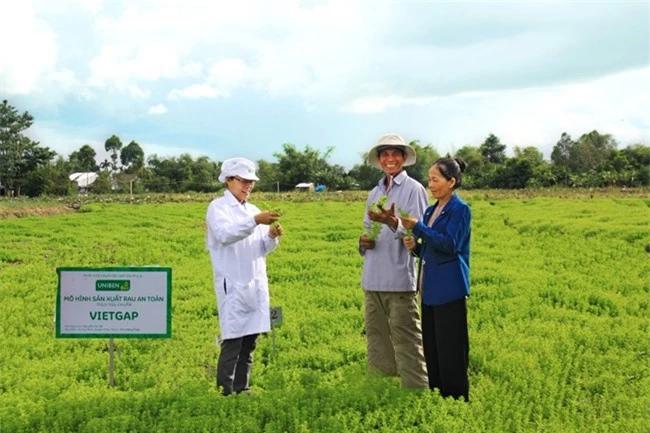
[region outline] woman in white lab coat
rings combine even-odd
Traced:
[[[217,369],[217,386],[221,387],[224,395],[249,391],[249,381],[254,349],[258,335],[270,330],[269,296],[266,266],[266,255],[275,250],[283,233],[281,225],[270,225],[281,217],[277,212],[262,211],[247,201],[258,179],[255,173],[255,164],[246,158],[232,158],[223,162],[219,181],[227,183],[224,195],[210,202],[206,216],[207,228],[207,245],[212,261],[214,285],[218,305],[221,336],[221,348]]]

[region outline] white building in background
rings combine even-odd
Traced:
[[[98,174],[93,172],[83,172],[79,173],[74,173],[69,176],[70,181],[76,182],[78,187],[78,191],[86,191],[91,184],[98,178]]]
[[[314,190],[314,183],[309,183],[304,182],[297,184],[295,187],[296,190],[302,192],[313,192]]]

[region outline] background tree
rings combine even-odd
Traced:
[[[257,161],[258,168],[257,175],[260,179],[256,185],[256,190],[263,192],[273,192],[279,189],[280,176],[279,175],[278,164],[261,159]]]
[[[574,147],[574,151],[571,156],[571,161],[577,165],[577,171],[582,172],[586,172],[590,170],[605,170],[610,168],[608,163],[617,146],[616,142],[610,134],[601,134],[594,130],[581,136]]]
[[[222,188],[218,181],[219,170],[220,166],[213,162],[206,156],[200,156],[190,163],[191,171],[191,179],[185,182],[185,191],[206,192],[214,192]]]
[[[330,190],[336,190],[351,189],[355,183],[354,179],[349,176],[343,166],[339,165],[330,165],[325,162],[320,166],[318,170],[314,175],[314,182],[318,185],[325,185]]]
[[[458,149],[455,156],[461,157],[467,164],[466,170],[463,174],[463,187],[467,189],[478,188],[483,188],[487,186],[486,164],[479,148],[474,146],[467,145]]]
[[[431,166],[440,156],[436,149],[430,144],[425,145],[427,146],[420,146],[419,140],[413,140],[409,144],[416,152],[416,163],[413,165],[405,168],[409,175],[420,182],[426,187],[428,184],[428,171]]]
[[[533,178],[536,168],[543,164],[544,162],[542,153],[534,147],[527,147],[522,150],[516,145],[514,149],[515,157],[506,159],[505,164],[497,166],[492,182],[492,186],[496,188],[521,189],[527,187]]]
[[[96,152],[89,144],[84,144],[79,150],[72,152],[69,156],[69,160],[71,173],[74,172],[95,172],[100,169],[95,160],[96,156]]]
[[[69,174],[73,172],[70,167],[70,162],[60,156],[53,162],[48,162],[39,166],[28,174],[24,190],[23,190],[26,195],[33,197],[44,195],[63,196],[77,194],[77,184],[69,180]]]
[[[6,99],[0,105],[0,183],[5,187],[5,195],[9,196],[13,192],[15,196],[21,196],[21,188],[28,182],[29,174],[43,164],[47,164],[56,153],[48,148],[40,147],[38,142],[32,141],[22,133],[33,124],[33,117],[26,111],[20,115],[17,109],[10,105]]]
[[[506,156],[505,151],[507,146],[501,143],[498,137],[491,133],[486,139],[480,146],[480,151],[484,159],[488,162],[494,164],[500,164],[506,161]]]
[[[624,181],[624,185],[631,186],[650,186],[650,146],[644,146],[640,144],[635,144],[621,150],[621,154],[623,155],[628,165],[623,169],[631,171]]]
[[[354,179],[353,189],[366,190],[370,190],[375,187],[383,175],[382,171],[368,164],[368,152],[361,154],[362,162],[363,163],[354,165],[347,175]]]
[[[572,158],[572,154],[575,143],[571,138],[571,137],[567,132],[563,132],[560,139],[553,148],[551,155],[552,170],[557,182],[566,186],[569,186],[570,182],[570,173],[575,170],[571,160]]]
[[[107,159],[103,159],[105,160],[101,162],[99,166],[102,171],[106,170],[110,170],[112,165],[110,161]]]
[[[136,141],[131,141],[128,145],[121,149],[120,158],[123,170],[127,173],[132,174],[138,174],[144,165],[145,157],[144,152],[140,146]]]
[[[305,182],[317,182],[317,174],[322,173],[326,170],[328,164],[326,161],[334,148],[330,146],[322,157],[319,150],[311,148],[308,144],[305,148],[304,152],[300,152],[292,143],[285,143],[283,146],[284,153],[275,152],[274,155],[278,161],[278,166],[280,189],[284,191],[293,189],[298,183]]]
[[[111,168],[113,172],[116,172],[118,168],[117,164],[118,156],[118,152],[122,149],[123,144],[119,137],[115,135],[113,135],[106,140],[104,147],[107,152],[110,152],[111,164]]]
[[[112,180],[111,175],[108,170],[103,170],[99,172],[97,179],[88,187],[90,192],[97,194],[106,194],[112,192]]]

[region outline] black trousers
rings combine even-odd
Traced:
[[[462,397],[469,402],[469,383],[468,378],[469,344],[467,322],[466,298],[463,298],[446,304],[435,306],[422,305],[422,329],[424,352],[428,371],[429,385],[431,389],[438,388],[443,397],[451,396],[457,399]]]
[[[258,334],[253,334],[238,338],[223,340],[221,344],[221,350],[217,367],[217,386],[222,388],[222,394],[229,395],[232,393],[249,392],[249,381],[254,351]]]

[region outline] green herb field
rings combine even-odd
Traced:
[[[442,399],[436,392],[400,390],[399,380],[367,374],[360,279],[362,260],[357,251],[365,203],[360,200],[320,201],[274,200],[272,195],[251,200],[282,209],[285,232],[279,249],[267,258],[272,305],[283,307],[283,325],[275,331],[275,353],[271,336],[260,338],[253,367],[251,396],[220,397],[215,385],[218,324],[210,261],[204,241],[204,220],[209,198],[166,203],[87,203],[70,212],[0,219],[0,432],[585,432],[650,432],[650,199],[646,196],[545,197],[493,198],[482,193],[460,192],[473,209],[471,296],[468,302],[470,334],[470,404]],[[173,268],[172,339],[116,339],[115,388],[108,388],[108,339],[55,339],[56,267],[144,266],[163,265]]]

